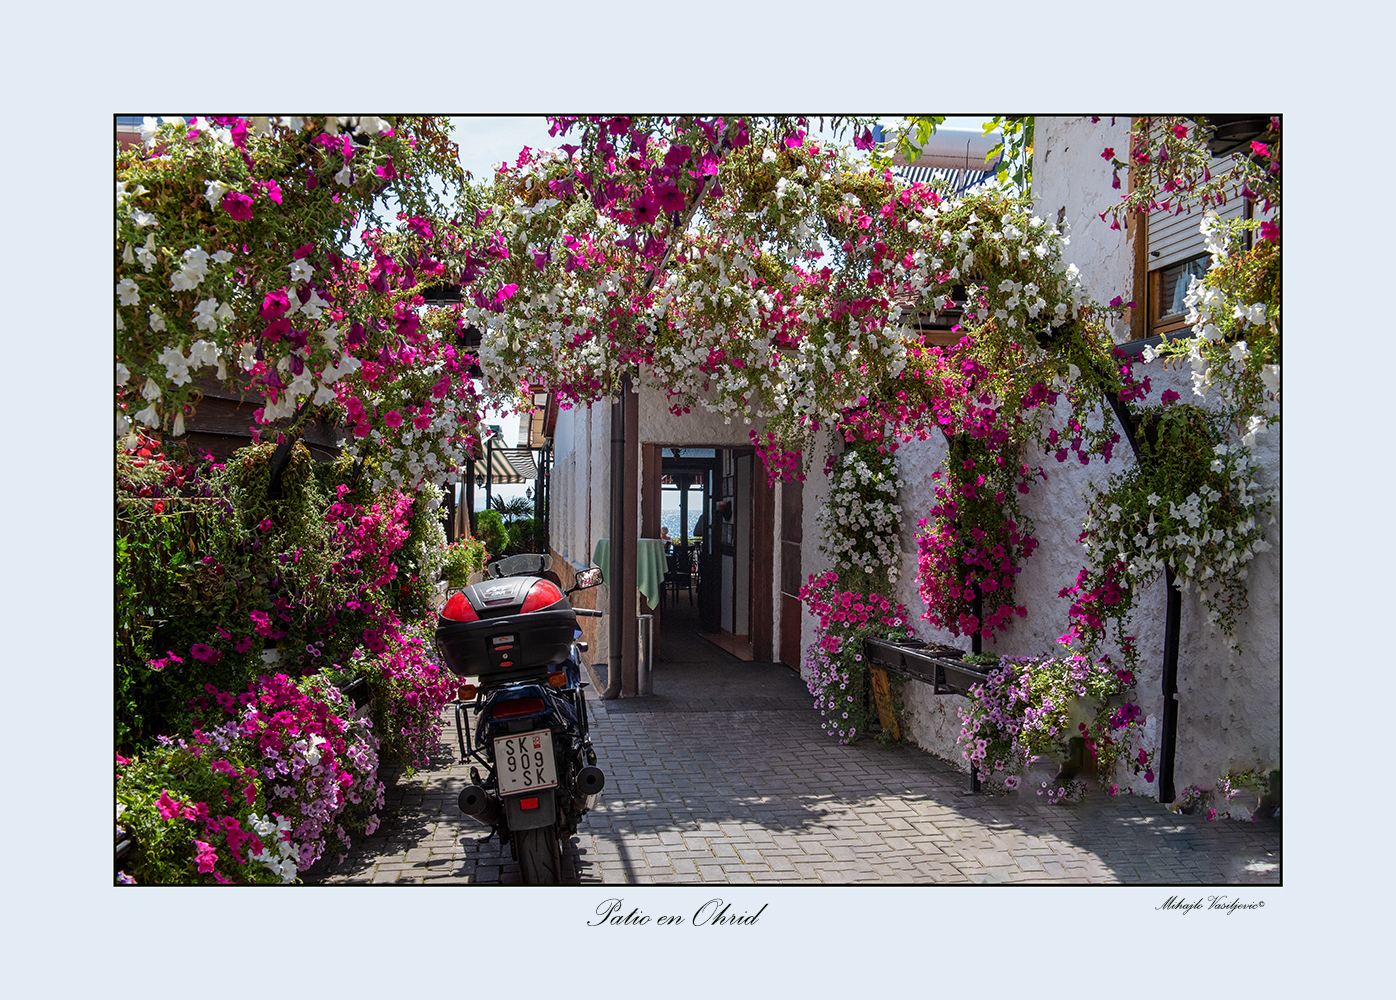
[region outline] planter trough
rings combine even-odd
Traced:
[[[987,672],[979,667],[961,662],[965,651],[917,641],[896,642],[888,640],[870,638],[864,640],[864,656],[878,667],[931,685],[935,694],[967,694],[972,685],[985,682],[988,676]]]

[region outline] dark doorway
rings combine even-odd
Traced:
[[[760,584],[753,573],[753,481],[757,463],[752,449],[692,448],[663,446],[660,467],[660,492],[663,499],[662,522],[669,527],[674,556],[661,610],[664,644],[706,641],[744,660],[752,661],[752,596]]]

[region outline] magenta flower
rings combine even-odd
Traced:
[[[221,205],[231,218],[238,221],[247,221],[253,219],[252,198],[239,192],[229,191],[221,201]]]
[[[1260,225],[1260,232],[1261,238],[1271,242],[1278,242],[1280,233],[1280,228],[1277,224],[1267,221],[1262,221]]]
[[[170,821],[178,817],[182,803],[177,799],[172,798],[167,790],[163,790],[156,803],[157,809],[163,820]]]
[[[665,212],[673,212],[682,211],[685,206],[685,197],[683,193],[676,185],[668,184],[656,187],[655,196],[660,209]]]
[[[387,426],[394,429],[400,426],[403,420],[402,414],[395,410],[389,410],[384,416],[384,421]]]
[[[198,872],[206,874],[213,872],[217,858],[216,851],[206,842],[195,840],[197,867]]]
[[[1113,147],[1106,147],[1101,154],[1102,158],[1109,160],[1113,159],[1115,155],[1115,151]]]

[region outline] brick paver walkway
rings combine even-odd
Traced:
[[[728,699],[675,698],[594,704],[592,736],[608,782],[599,808],[586,817],[564,864],[580,883],[984,883],[1279,884],[1281,839],[1280,822],[1238,823],[1175,815],[1153,800],[1089,795],[1083,802],[1053,807],[1035,796],[967,794],[965,776],[948,764],[910,747],[882,748],[872,741],[843,747],[823,734],[808,700],[763,685],[756,708],[736,709]],[[382,829],[359,844],[345,863],[307,880],[326,883],[519,883],[519,869],[503,845],[457,811],[456,794],[468,780],[468,766],[458,763],[453,726],[447,725],[432,768],[390,785]]]

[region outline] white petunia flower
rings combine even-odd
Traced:
[[[152,308],[149,323],[149,327],[152,331],[161,332],[166,331],[167,327],[164,318],[158,310]]]
[[[206,189],[204,195],[211,209],[216,210],[226,194],[233,188],[216,179],[206,181]]]
[[[151,428],[159,426],[159,417],[156,405],[152,402],[150,405],[134,414],[134,418]]]
[[[202,339],[198,339],[190,347],[190,361],[193,366],[204,366],[213,365],[218,362],[220,353],[217,345]]]
[[[308,281],[314,272],[314,267],[303,259],[299,259],[294,261],[289,267],[290,273],[290,280],[294,282]]]
[[[124,278],[116,284],[116,287],[120,305],[129,306],[138,304],[140,300],[137,286],[134,281],[128,278]]]
[[[219,304],[215,298],[208,298],[199,302],[195,309],[194,325],[200,330],[209,331],[216,331],[219,322],[215,314]]]
[[[156,217],[152,214],[141,210],[135,210],[132,215],[133,223],[138,227],[145,227],[157,225]]]
[[[140,262],[144,270],[148,273],[152,270],[157,261],[155,250],[154,233],[148,236],[144,245],[136,249],[135,254],[137,258]]]

